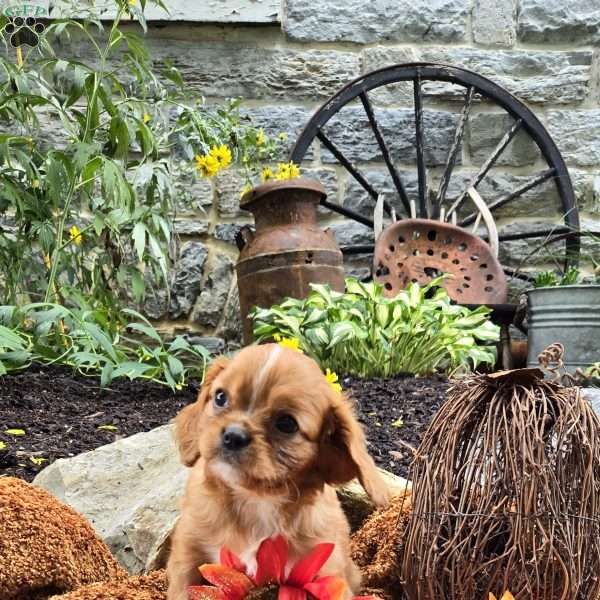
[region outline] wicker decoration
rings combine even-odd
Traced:
[[[591,408],[581,397],[578,388],[566,388],[554,381],[546,381],[539,369],[523,369],[467,378],[456,383],[449,393],[449,398],[430,426],[418,451],[413,468],[413,513],[407,535],[402,571],[407,596],[412,600],[430,600],[487,599],[490,592],[499,597],[509,589],[516,599],[539,600],[587,600],[599,598],[600,587],[600,422]]]

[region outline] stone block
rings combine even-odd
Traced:
[[[241,192],[246,184],[246,180],[242,173],[234,169],[227,169],[219,173],[215,178],[216,204],[218,213],[220,217],[236,217],[242,215],[246,215],[250,214],[240,209],[240,198]]]
[[[473,8],[472,19],[473,38],[476,43],[481,45],[488,46],[509,47],[513,46],[516,40],[516,7],[515,0],[476,0]]]
[[[287,161],[290,153],[301,132],[311,117],[312,112],[305,108],[296,106],[283,106],[271,105],[273,106],[250,108],[243,108],[243,114],[248,115],[252,120],[256,127],[262,127],[268,136],[275,137],[282,133],[288,138],[281,143],[281,152],[276,160]],[[314,157],[314,153],[310,147],[305,156],[305,160],[312,160]]]
[[[344,108],[325,125],[324,130],[327,136],[350,162],[382,161],[382,154],[369,123],[367,116],[362,108],[350,106]],[[416,159],[415,138],[415,124],[414,111],[407,109],[380,109],[375,111],[376,118],[393,160],[401,164],[414,163]],[[429,166],[444,164],[453,140],[458,116],[450,112],[425,109],[423,113],[424,147],[425,160]],[[336,163],[336,158],[322,146],[321,157],[323,163]]]
[[[149,48],[155,67],[159,71],[168,63],[179,69],[189,92],[213,98],[226,98],[237,97],[276,100],[302,99],[312,101],[317,98],[326,98],[359,74],[359,55],[344,51],[310,50],[295,48],[266,48],[247,43],[229,42],[204,42],[159,38],[148,38]]]
[[[228,297],[233,274],[233,262],[231,258],[224,254],[216,254],[214,257],[212,267],[204,283],[204,285],[193,311],[192,316],[193,321],[201,325],[214,327],[218,325]]]
[[[437,46],[416,48],[410,52],[414,54],[413,60],[449,64],[471,70],[494,81],[522,100],[534,103],[570,103],[583,101],[588,93],[591,74],[592,52],[587,50],[559,52],[524,50],[490,50],[475,48]],[[364,70],[371,70],[407,60],[407,49],[374,47],[363,50],[362,62]],[[464,98],[464,88],[453,84],[440,82],[423,82],[423,97],[459,101]],[[404,83],[393,86],[388,90],[387,86],[377,91],[377,100],[383,104],[412,103],[412,85]]]
[[[172,318],[178,318],[187,315],[191,310],[200,292],[204,272],[204,268],[208,255],[208,251],[205,245],[199,242],[190,241],[183,244],[175,266],[171,288],[171,303],[169,313]]]
[[[514,119],[507,113],[480,113],[471,116],[468,122],[468,149],[474,164],[483,164],[493,152],[497,145],[514,123]],[[537,147],[526,131],[521,129],[505,149],[498,159],[495,164],[499,166],[519,166],[532,165],[542,155]]]
[[[467,0],[396,0],[392,3],[388,0],[372,0],[368,3],[357,0],[318,0],[308,3],[302,0],[287,0],[283,21],[283,29],[291,39],[306,42],[354,42],[364,44],[383,41],[407,43],[412,42],[430,42],[442,43],[465,40],[469,7]]]
[[[547,43],[596,44],[600,43],[600,4],[594,0],[531,0],[521,0],[519,8],[518,23],[518,36],[521,41],[536,43]]]
[[[547,113],[546,125],[550,134],[553,138],[567,163],[571,165],[583,167],[593,167],[600,164],[600,109],[593,109],[589,110],[552,110]]]

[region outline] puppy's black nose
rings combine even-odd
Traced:
[[[222,437],[222,445],[228,450],[237,451],[249,445],[251,441],[251,437],[249,433],[239,425],[230,425],[223,430]]]

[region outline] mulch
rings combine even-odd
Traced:
[[[434,416],[446,399],[446,392],[450,384],[445,376],[437,375],[422,377],[416,377],[409,375],[399,375],[393,378],[364,380],[348,377],[342,378],[342,386],[355,401],[357,415],[365,430],[369,451],[377,465],[397,475],[407,478],[413,457],[413,449],[417,448],[426,429]]]
[[[96,379],[76,374],[64,367],[34,366],[25,371],[0,377],[0,439],[6,446],[0,443],[0,476],[9,475],[32,481],[37,473],[58,458],[71,457],[133,434],[153,429],[170,421],[183,406],[195,400],[199,383],[193,382],[184,390],[174,393],[168,388],[151,382],[121,380],[113,382],[109,389],[102,389]],[[413,452],[399,441],[417,447],[425,429],[443,402],[448,384],[445,378],[438,376],[420,378],[400,376],[391,379],[360,380],[350,377],[342,378],[343,388],[354,398],[359,419],[365,427],[370,452],[378,465],[398,475],[407,476]],[[24,435],[17,436],[5,433],[9,429],[24,430]]]

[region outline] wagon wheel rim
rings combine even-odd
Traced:
[[[375,204],[379,194],[358,167],[349,160],[323,129],[351,101],[359,99],[394,187],[397,198],[409,218],[411,214],[411,201],[376,117],[375,110],[389,108],[385,106],[374,107],[368,93],[387,85],[412,81],[417,175],[417,196],[414,200],[418,217],[438,219],[441,215],[448,221],[468,200],[470,186],[477,189],[497,163],[510,143],[520,131],[524,131],[535,144],[548,167],[528,176],[525,182],[510,192],[488,202],[487,206],[492,213],[516,201],[528,192],[550,180],[554,181],[560,202],[564,225],[521,232],[499,234],[499,243],[531,239],[554,239],[566,241],[563,268],[577,264],[580,250],[579,217],[570,176],[565,163],[555,143],[534,113],[511,93],[489,79],[466,69],[450,65],[433,63],[408,63],[386,67],[366,74],[352,81],[326,101],[313,115],[301,133],[290,154],[290,161],[301,164],[311,144],[317,139],[363,189]],[[463,104],[434,200],[428,207],[428,175],[424,149],[423,105],[423,82],[446,82],[465,88]],[[451,204],[447,205],[448,184],[455,169],[474,99],[476,94],[498,106],[514,120],[486,160],[481,164],[465,189]],[[321,204],[328,209],[373,229],[373,220],[354,210],[325,199]],[[357,244],[341,248],[345,255],[373,253],[373,245]],[[474,211],[457,221],[457,225],[465,228],[474,224],[478,218],[478,211]],[[533,277],[503,265],[504,272],[511,277],[531,281]],[[384,209],[388,215],[392,214],[392,206],[385,200]]]

